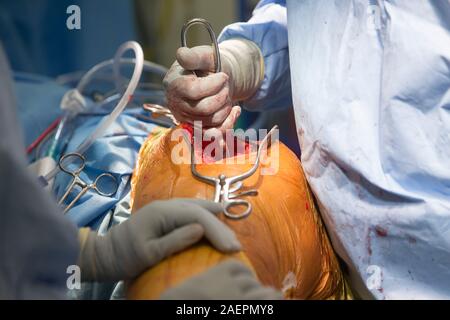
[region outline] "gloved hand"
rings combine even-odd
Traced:
[[[232,252],[240,250],[240,244],[233,231],[213,215],[223,211],[221,204],[210,201],[195,199],[180,199],[164,201],[155,201],[136,212],[126,221],[114,227],[104,236],[100,236],[93,232],[81,228],[80,235],[81,248],[79,262],[81,269],[81,276],[83,281],[116,281],[134,278],[148,268],[158,263],[165,258],[192,245],[197,242],[204,236],[219,250],[223,252]]]
[[[282,293],[270,287],[264,287],[257,281],[250,270],[244,265],[238,261],[231,259],[218,265],[199,275],[195,276],[176,287],[167,290],[160,298],[164,300],[204,300],[208,299],[221,300],[228,300],[232,299],[243,300],[257,300],[261,299],[268,300],[278,300],[283,298]]]
[[[203,127],[214,127],[220,129],[223,133],[227,129],[232,129],[241,111],[240,107],[234,105],[235,102],[244,100],[252,96],[258,89],[264,77],[264,61],[261,53],[257,45],[249,40],[241,39],[230,39],[219,44],[223,72],[213,73],[215,69],[213,46],[199,46],[191,48],[182,47],[177,50],[175,61],[165,77],[164,84],[166,88],[167,106],[178,121],[192,123],[201,120]],[[194,72],[202,76],[197,76]]]

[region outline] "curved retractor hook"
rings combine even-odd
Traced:
[[[187,43],[186,36],[187,32],[191,26],[198,24],[205,26],[210,36],[212,43],[213,41],[214,53],[215,73],[221,72],[221,60],[220,55],[219,48],[216,36],[213,29],[211,25],[207,20],[200,18],[196,18],[191,20],[190,20],[183,25],[181,32],[181,43],[182,47],[187,47]]]

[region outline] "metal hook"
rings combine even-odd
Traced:
[[[216,36],[213,29],[211,25],[207,20],[200,18],[195,18],[191,20],[190,20],[183,25],[181,32],[181,43],[182,47],[187,47],[186,34],[189,28],[194,25],[196,24],[200,24],[206,27],[207,30],[213,43],[214,51],[215,74],[216,73],[221,72],[221,60],[220,55],[219,48]]]
[[[211,177],[202,175],[196,168],[194,145],[190,143],[188,137],[183,132],[183,136],[185,140],[190,147],[191,159],[191,172],[195,178],[199,180],[214,186],[215,190],[213,202],[222,203],[224,208],[223,214],[227,217],[236,220],[245,218],[252,212],[252,207],[251,202],[238,198],[244,196],[256,196],[258,191],[253,189],[237,193],[243,186],[243,181],[253,175],[259,166],[261,155],[263,148],[269,146],[269,138],[279,126],[274,126],[259,144],[254,164],[250,169],[243,173],[236,176],[228,177],[223,174],[219,174],[218,177]],[[244,211],[236,214],[231,212],[230,208],[240,206],[246,207]]]

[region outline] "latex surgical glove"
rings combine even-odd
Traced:
[[[214,267],[199,275],[195,276],[176,287],[167,290],[160,298],[164,300],[204,300],[208,299],[221,300],[278,300],[283,298],[282,293],[270,287],[265,287],[260,284],[249,269],[238,260],[230,259]]]
[[[81,248],[79,262],[81,269],[81,276],[83,281],[114,281],[131,279],[137,276],[150,267],[158,263],[165,258],[190,246],[205,236],[214,247],[223,252],[234,252],[240,250],[240,244],[232,230],[213,215],[223,211],[221,204],[215,202],[197,199],[180,199],[164,201],[155,201],[134,213],[127,221],[111,228],[105,236],[100,236],[92,231],[85,229],[80,230]]]
[[[214,73],[215,68],[214,61],[214,52],[212,46],[199,46],[191,48],[182,47],[177,50],[175,61],[165,77],[164,84],[166,88],[167,106],[178,121],[192,123],[196,121],[202,121],[203,127],[211,127],[218,128],[223,132],[227,129],[232,129],[241,111],[240,107],[235,105],[238,101],[246,100],[256,93],[264,77],[264,61],[260,50],[256,44],[248,40],[242,39],[231,39],[218,44],[222,63],[222,72]]]

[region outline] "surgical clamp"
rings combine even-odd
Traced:
[[[253,189],[236,194],[237,191],[240,190],[243,185],[242,181],[248,178],[254,174],[259,166],[261,154],[264,145],[267,143],[268,139],[278,127],[274,126],[263,139],[259,145],[255,161],[253,165],[248,171],[236,176],[231,177],[227,177],[223,174],[219,174],[217,178],[205,176],[199,173],[196,168],[194,145],[190,145],[191,151],[191,171],[194,177],[202,181],[215,186],[214,202],[221,203],[223,204],[223,212],[226,217],[236,220],[245,218],[252,212],[252,206],[250,202],[246,200],[238,199],[236,198],[243,196],[256,196],[258,191]],[[229,210],[235,206],[243,206],[246,208],[241,214],[234,214]]]
[[[112,196],[117,192],[118,188],[118,183],[116,178],[110,173],[103,173],[97,176],[93,183],[88,183],[80,178],[80,174],[84,168],[86,161],[84,156],[78,153],[70,153],[61,157],[58,164],[61,170],[62,171],[72,176],[73,178],[71,183],[67,189],[65,193],[60,199],[58,203],[60,205],[64,202],[74,188],[77,186],[81,188],[81,190],[69,204],[64,209],[63,213],[66,214],[69,209],[73,207],[76,202],[90,189],[92,189],[102,196],[108,197]],[[109,177],[114,182],[115,186],[111,192],[102,191],[99,187],[101,178],[102,179]],[[74,157],[80,159],[81,163],[78,167],[73,170],[68,169],[64,165],[64,161],[70,157]]]

